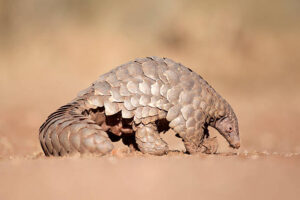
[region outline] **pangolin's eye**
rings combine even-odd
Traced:
[[[229,133],[232,132],[232,127],[230,126],[229,125],[228,130]]]

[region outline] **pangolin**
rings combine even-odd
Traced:
[[[240,148],[238,120],[231,106],[199,75],[188,68],[167,58],[151,57],[145,58],[139,58],[119,66],[107,73],[102,75],[86,89],[80,91],[76,98],[50,115],[39,129],[39,137],[42,148],[46,156],[62,156],[77,153],[83,154],[88,153],[103,155],[108,154],[114,148],[110,135],[126,138],[133,138],[136,148],[142,152],[157,155],[162,155],[168,152],[168,145],[158,134],[171,128],[183,140],[187,153],[191,154],[203,151],[203,144],[209,140],[208,126],[214,127],[228,142],[232,148]],[[206,153],[212,150],[214,154],[216,149],[206,149]]]

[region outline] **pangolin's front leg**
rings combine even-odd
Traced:
[[[198,151],[202,153],[210,154],[214,154],[216,153],[218,149],[218,145],[217,138],[215,137],[211,138],[204,138],[202,144],[201,142],[200,147]]]
[[[195,153],[199,152],[199,148],[201,143],[203,139],[203,133],[201,131],[203,130],[200,130],[196,132],[188,132],[181,134],[181,136],[182,138],[187,152],[191,154],[195,154]]]
[[[148,125],[143,125],[139,127],[137,127],[136,136],[136,142],[139,148],[143,153],[147,153],[155,155],[162,155],[168,152],[168,146],[167,144],[159,135],[157,128],[154,124],[146,124]]]
[[[182,136],[186,150],[187,152],[191,154],[200,153],[213,154],[217,152],[218,146],[217,138],[216,137],[212,138],[209,138],[208,128],[203,128],[198,131],[194,132],[188,132],[186,133]]]

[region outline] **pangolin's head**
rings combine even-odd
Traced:
[[[234,148],[238,149],[240,146],[240,140],[239,133],[238,120],[236,116],[231,107],[230,106],[229,112],[226,113],[225,116],[220,118],[216,120],[215,124],[215,128],[219,131],[220,134],[224,136],[224,137],[228,142],[232,148]]]

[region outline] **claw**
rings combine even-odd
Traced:
[[[217,152],[218,146],[217,138],[215,137],[211,138],[208,138],[203,140],[202,144],[200,144],[200,152],[208,154],[215,154]]]

